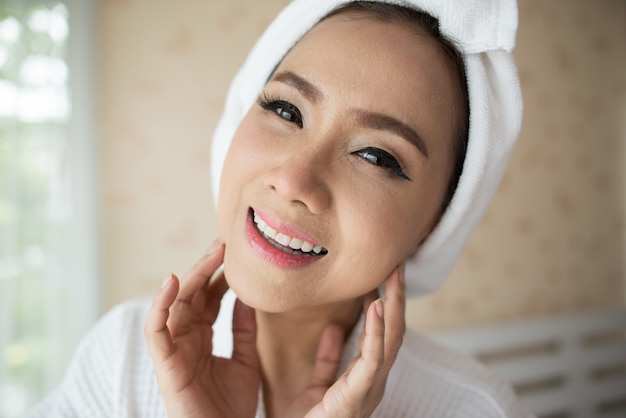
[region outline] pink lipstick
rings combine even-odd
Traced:
[[[262,259],[271,264],[281,268],[296,268],[305,266],[319,260],[327,253],[327,250],[316,244],[309,238],[291,228],[284,226],[277,226],[272,219],[272,226],[267,225],[265,220],[261,219],[257,213],[257,219],[255,224],[255,212],[251,209],[248,213],[246,224],[246,235],[249,243],[254,252]],[[264,219],[269,219],[266,215]]]

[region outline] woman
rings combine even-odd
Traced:
[[[268,29],[233,83],[223,116],[214,138],[214,168],[217,172],[219,238],[180,282],[175,275],[168,277],[149,308],[145,302],[127,304],[115,310],[87,337],[63,387],[42,406],[60,416],[156,416],[185,417],[369,417],[518,417],[527,416],[506,385],[476,364],[404,330],[404,294],[414,296],[436,287],[445,277],[496,187],[519,126],[521,107],[517,79],[510,55],[515,29],[515,4],[493,2],[484,7],[466,2],[462,11],[452,2],[413,1],[404,6],[383,3],[343,5],[342,1],[294,0]],[[145,346],[136,330],[145,321]],[[109,374],[94,372],[107,362]],[[458,37],[460,53],[447,36]],[[229,303],[237,295],[233,311]]]

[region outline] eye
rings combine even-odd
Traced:
[[[381,149],[373,147],[367,147],[354,153],[358,155],[370,163],[378,167],[382,168],[399,177],[405,180],[411,180],[404,172],[396,159],[389,153]]]
[[[303,127],[302,115],[297,107],[290,103],[284,100],[270,98],[265,94],[257,100],[259,104],[264,110],[273,112],[283,119],[289,122],[294,123],[301,128]]]

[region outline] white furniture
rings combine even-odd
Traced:
[[[439,342],[478,359],[511,383],[523,404],[540,418],[626,418],[626,309],[616,309],[502,323],[495,325],[432,333],[432,337]]]

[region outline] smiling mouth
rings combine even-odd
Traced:
[[[277,231],[268,225],[256,214],[251,209],[254,224],[256,228],[266,240],[270,244],[274,247],[288,254],[300,256],[308,256],[312,257],[325,255],[329,252],[323,247],[303,240],[286,235]]]

